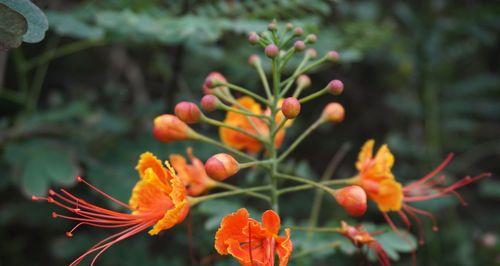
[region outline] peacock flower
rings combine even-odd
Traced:
[[[256,153],[261,151],[264,145],[257,139],[237,131],[224,127],[219,127],[219,134],[222,142],[227,145],[236,149],[246,151],[252,153]],[[268,137],[270,133],[269,126],[261,119],[251,116],[246,116],[239,113],[228,111],[224,123],[231,126],[237,127],[249,133],[257,136]],[[252,97],[244,96],[237,99],[237,104],[233,105],[232,108],[239,109],[243,109],[248,112],[258,115],[265,115],[266,113],[262,111],[260,104],[256,102]],[[277,147],[281,146],[284,136],[285,131],[282,129],[276,134],[275,145]],[[283,114],[280,114],[284,119]]]
[[[341,228],[336,231],[341,234],[352,242],[354,246],[360,248],[366,246],[372,250],[376,253],[380,264],[384,266],[390,266],[391,264],[387,254],[381,245],[370,233],[365,230],[363,226],[351,226],[344,221],[341,221]]]
[[[186,188],[187,194],[190,196],[197,196],[202,194],[206,192],[215,186],[215,182],[209,178],[205,170],[203,162],[199,159],[193,155],[192,147],[187,149],[187,154],[191,164],[188,163],[185,157],[179,154],[174,154],[170,155],[169,159],[172,166],[180,178],[183,182]]]
[[[53,212],[51,217],[67,219],[78,223],[66,234],[69,238],[80,226],[91,226],[110,229],[121,229],[121,231],[106,238],[95,245],[73,261],[70,265],[77,265],[90,254],[95,254],[91,264],[92,266],[99,256],[113,245],[151,227],[148,233],[155,236],[160,232],[170,228],[183,221],[189,211],[189,206],[186,191],[181,180],[167,162],[167,169],[152,153],[146,152],[141,155],[136,169],[139,173],[140,179],[134,187],[128,204],[114,198],[80,177],[77,177],[77,181],[86,185],[109,200],[128,210],[127,212],[119,212],[96,205],[78,197],[62,188],[59,193],[50,189],[47,197],[32,197],[33,200],[42,200],[55,205],[71,213],[73,215],[65,215]]]
[[[410,205],[410,203],[424,201],[444,197],[451,194],[455,196],[464,204],[466,203],[456,190],[472,183],[484,177],[491,176],[488,172],[473,177],[467,176],[450,185],[445,186],[445,175],[438,175],[452,159],[453,155],[451,154],[437,167],[426,175],[418,180],[405,186],[401,185],[396,179],[392,171],[395,160],[393,155],[386,144],[382,145],[373,157],[374,140],[368,140],[363,146],[358,156],[358,160],[356,166],[359,172],[354,183],[364,189],[369,199],[375,202],[389,224],[396,232],[397,230],[395,225],[389,216],[387,212],[396,212],[408,228],[411,224],[408,214],[420,226],[420,221],[419,214],[427,217],[434,223],[433,230],[437,231],[438,228],[433,215],[429,212],[417,208]],[[423,243],[422,229],[420,228],[420,242]]]
[[[243,266],[274,266],[275,254],[279,256],[279,266],[286,266],[293,250],[293,245],[290,239],[290,229],[285,229],[285,236],[278,236],[281,225],[280,218],[274,211],[270,210],[263,213],[262,218],[262,223],[250,218],[247,210],[243,208],[223,218],[221,225],[215,236],[215,248],[219,254],[224,255],[230,254],[238,260]]]

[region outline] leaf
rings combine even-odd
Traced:
[[[33,43],[37,43],[44,39],[45,33],[48,29],[48,22],[46,17],[44,13],[35,5],[31,1],[27,0],[0,0],[0,4],[1,3],[21,14],[26,20],[27,24],[27,30],[23,37],[23,42]]]
[[[101,28],[93,26],[78,18],[76,14],[70,13],[61,13],[52,11],[48,11],[47,14],[52,30],[63,36],[68,36],[83,39],[98,39],[104,37],[104,30]]]
[[[27,29],[27,23],[23,16],[3,4],[0,4],[0,16],[2,19],[0,22],[0,46],[4,46],[10,48],[14,48],[19,46],[22,42],[22,36],[26,33]]]
[[[23,192],[28,196],[35,195],[45,195],[48,189],[51,184],[60,185],[67,185],[72,183],[78,171],[78,166],[74,160],[71,152],[66,148],[55,142],[41,139],[36,139],[22,143],[12,143],[6,146],[4,156],[7,161],[13,166],[13,171],[14,179],[18,179]]]

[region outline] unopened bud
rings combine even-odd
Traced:
[[[219,153],[209,158],[205,164],[205,169],[208,176],[215,180],[222,181],[235,174],[239,171],[239,165],[235,158],[228,154],[224,153]]]
[[[309,57],[313,59],[317,57],[317,51],[315,49],[311,48],[307,50],[306,53]]]
[[[265,53],[269,58],[273,58],[277,56],[279,53],[279,48],[274,44],[270,44],[265,47]]]
[[[334,95],[339,95],[343,92],[344,88],[343,82],[339,80],[331,80],[327,86],[329,92]]]
[[[293,24],[289,22],[287,23],[286,24],[286,29],[288,30],[292,30],[293,28]]]
[[[226,89],[226,87],[222,86],[216,86],[220,83],[224,83],[228,81],[225,78],[221,73],[217,72],[211,72],[206,78],[203,85],[203,90],[205,94],[213,94],[215,90],[220,89]]]
[[[277,24],[275,20],[273,20],[273,21],[269,23],[267,28],[268,28],[269,31],[273,31],[277,30]]]
[[[207,112],[212,112],[218,108],[218,106],[220,103],[219,99],[216,96],[212,95],[206,95],[202,97],[201,101],[201,105],[204,111],[205,110]]]
[[[173,141],[177,141],[189,139],[193,133],[193,130],[185,123],[175,116],[170,114],[166,114],[156,117],[154,120],[153,134],[156,139],[162,142],[168,143]]]
[[[305,88],[310,87],[311,83],[311,80],[307,75],[303,74],[297,78],[297,85],[300,87]]]
[[[327,121],[337,123],[341,122],[344,120],[345,112],[344,108],[341,104],[336,102],[332,102],[327,105],[324,109],[322,113],[322,118],[325,122]]]
[[[301,27],[296,27],[294,30],[294,36],[298,36],[296,37],[303,35],[304,31]]]
[[[248,40],[250,44],[254,45],[258,43],[260,40],[260,36],[255,32],[250,32],[248,36]]]
[[[367,196],[365,191],[361,187],[357,186],[348,186],[343,188],[336,190],[334,196],[338,204],[341,205],[348,214],[355,217],[363,215],[367,209]]]
[[[181,120],[186,123],[191,124],[198,122],[200,118],[201,114],[201,112],[197,105],[191,102],[188,102],[184,101],[179,103],[175,106],[174,112],[177,117]]]
[[[293,97],[289,97],[284,100],[281,107],[281,110],[284,116],[288,119],[292,119],[298,116],[301,110],[301,105],[297,98]]]
[[[316,42],[317,40],[317,36],[314,34],[309,34],[306,38],[306,40],[305,38],[306,43],[310,43],[312,44]]]
[[[299,40],[295,42],[294,45],[295,50],[300,51],[301,51],[305,50],[306,46],[304,42]]]
[[[248,63],[252,66],[255,66],[259,61],[260,63],[260,57],[258,55],[254,54],[253,54],[251,55],[250,55],[248,59]]]
[[[340,57],[339,53],[336,51],[331,51],[327,53],[327,58],[329,61],[334,62],[334,63],[339,61]]]

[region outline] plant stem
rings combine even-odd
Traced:
[[[196,133],[196,135],[194,139],[213,145],[221,148],[232,153],[237,156],[245,159],[249,161],[255,161],[257,160],[253,157],[245,153],[228,146],[220,142],[205,136],[198,133]]]
[[[293,192],[305,190],[314,188],[316,186],[314,186],[310,184],[306,184],[302,185],[290,187],[289,187],[279,190],[280,195]],[[323,182],[320,182],[320,184],[325,185],[347,185],[352,184],[354,183],[354,179],[355,177],[352,178],[342,179],[331,180]]]
[[[336,241],[326,244],[317,246],[317,247],[301,251],[293,256],[293,259],[295,259],[309,255],[315,253],[317,253],[334,248],[336,248],[340,246],[340,241]]]
[[[308,128],[291,144],[288,149],[279,156],[278,161],[281,161],[287,157],[303,140],[313,131],[320,125],[323,123],[322,119],[319,119],[316,121]]]
[[[220,103],[219,107],[223,110],[228,112],[232,112],[244,115],[245,116],[250,116],[268,120],[272,119],[269,116],[258,114],[253,113],[236,108],[231,107],[222,103]]]
[[[271,191],[271,206],[273,210],[279,213],[279,202],[278,183],[278,179],[276,175],[278,167],[277,152],[275,145],[276,131],[277,126],[274,118],[276,117],[278,110],[279,93],[280,87],[279,57],[275,57],[272,62],[273,91],[273,97],[271,105],[271,110],[270,131],[273,134],[270,134],[269,157],[272,162],[270,171],[269,171]]]
[[[279,173],[277,173],[276,176],[280,178],[291,180],[311,185],[318,188],[322,189],[327,192],[332,193],[332,194],[335,193],[335,190],[329,187],[318,182],[307,179],[301,177],[290,175]]]
[[[241,170],[242,169],[247,168],[259,165],[265,165],[272,164],[273,162],[273,160],[262,160],[260,161],[256,161],[244,163],[240,163],[239,165]]]
[[[307,96],[306,96],[299,100],[299,101],[301,104],[305,103],[309,101],[317,98],[324,95],[324,94],[328,93],[328,88],[324,88],[320,90]]]
[[[253,92],[249,91],[249,90],[244,88],[230,83],[224,82],[218,82],[217,86],[225,86],[229,88],[242,93],[250,96],[257,100],[266,105],[269,105],[268,101],[262,97]]]
[[[243,134],[247,136],[255,139],[263,143],[266,143],[267,141],[259,136],[251,133],[238,127],[233,126],[216,120],[209,118],[203,115],[200,118],[201,121],[214,126],[220,127],[224,127],[238,132]]]
[[[214,181],[215,183],[215,187],[222,188],[235,191],[236,190],[242,190],[242,188],[229,184],[222,182]],[[261,194],[256,192],[248,192],[244,194],[246,194],[253,197],[265,200],[265,201],[270,202],[270,198],[266,195]]]
[[[189,198],[190,205],[193,206],[202,202],[220,198],[243,194],[248,194],[249,192],[253,192],[269,190],[270,186],[268,185],[264,185],[266,186],[261,186],[249,188],[241,189],[230,191],[217,193],[199,197],[193,197]]]
[[[341,228],[331,227],[305,227],[291,226],[290,229],[293,230],[299,231],[316,232],[326,232],[337,233],[340,229]]]

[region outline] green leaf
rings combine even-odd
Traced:
[[[3,4],[0,4],[0,17],[2,18],[0,22],[0,46],[4,46],[10,48],[18,47],[22,42],[22,36],[26,33],[27,29],[27,23],[23,16]]]
[[[78,18],[76,14],[70,13],[61,13],[52,11],[48,11],[47,14],[52,30],[63,36],[68,36],[83,39],[98,39],[104,37],[104,30],[101,28],[93,26],[88,24],[84,21]]]
[[[27,23],[27,30],[21,39],[25,42],[32,43],[37,43],[44,39],[45,33],[48,29],[48,22],[46,17],[44,13],[35,5],[31,1],[27,0],[0,0],[0,3],[17,12],[22,15],[25,19]]]
[[[17,179],[20,186],[25,194],[30,195],[44,195],[51,184],[58,185],[67,185],[72,183],[78,171],[77,165],[73,158],[72,153],[66,148],[55,142],[41,139],[36,139],[22,143],[12,143],[6,146],[4,156],[7,161],[13,166],[13,179]]]

